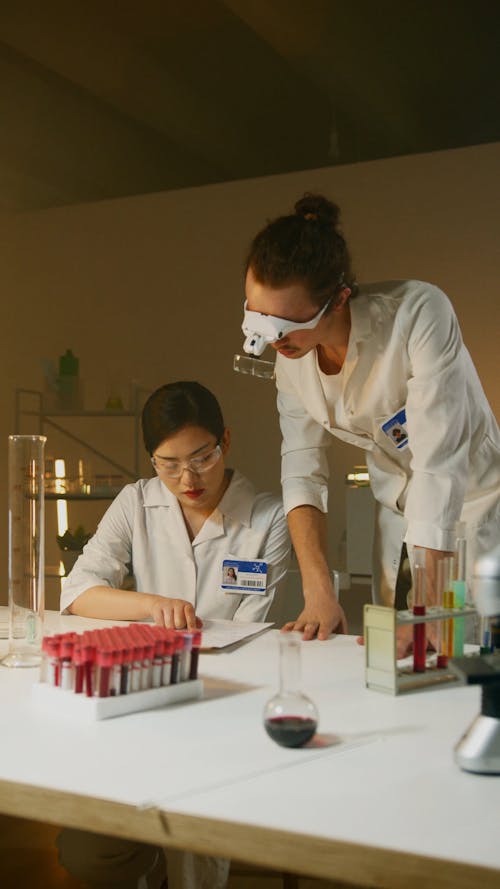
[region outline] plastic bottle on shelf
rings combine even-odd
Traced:
[[[83,409],[83,401],[81,381],[79,375],[79,360],[73,353],[71,349],[67,349],[64,355],[61,355],[59,359],[59,374],[57,380],[59,395],[60,409],[69,411],[74,410],[79,411]]]

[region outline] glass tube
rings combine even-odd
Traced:
[[[444,563],[444,576],[443,599],[443,607],[446,609],[454,609],[454,603],[453,579],[454,573],[454,557],[446,557],[442,560]],[[448,657],[453,657],[454,622],[452,617],[448,620],[444,621],[444,625],[443,630],[444,634],[445,650]]]
[[[436,620],[436,664],[437,668],[442,669],[446,668],[448,663],[448,657],[447,640],[445,622],[442,620]],[[441,557],[437,563],[437,573],[436,604],[438,608],[443,609],[443,598],[445,583],[445,570],[447,563],[446,557]]]
[[[44,449],[47,437],[39,435],[10,435],[9,440],[8,546],[9,624],[9,654],[0,662],[7,667],[33,667],[41,664],[41,645],[43,633],[44,607]]]
[[[419,549],[415,548],[414,555],[413,614],[416,616],[422,616],[426,614],[426,553],[425,549]],[[414,672],[425,672],[426,666],[426,627],[425,623],[417,623],[413,625],[413,668]]]

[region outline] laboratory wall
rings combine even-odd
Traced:
[[[126,403],[131,381],[147,390],[173,379],[198,379],[213,389],[220,399],[233,434],[232,462],[254,479],[259,488],[279,490],[280,437],[273,384],[233,373],[233,353],[241,348],[242,264],[251,237],[268,219],[291,209],[295,200],[306,191],[321,191],[341,204],[344,232],[351,246],[358,281],[415,277],[434,282],[448,293],[456,309],[468,345],[494,410],[500,412],[500,388],[498,382],[500,143],[463,149],[328,168],[0,218],[0,284],[2,321],[0,447],[0,537],[3,555],[0,601],[6,601],[7,511],[7,436],[14,428],[14,393],[17,386],[40,390],[44,384],[43,362],[54,361],[69,347],[79,358],[86,408],[103,409],[109,394],[119,389]],[[361,453],[333,439],[330,526],[332,564],[342,557],[342,536],[345,526],[345,472],[363,458]],[[77,430],[126,463],[132,432],[121,423],[98,418],[81,423]],[[70,507],[70,525],[80,522],[79,503]],[[49,436],[48,452],[61,447]]]

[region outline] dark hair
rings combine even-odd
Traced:
[[[142,411],[142,428],[144,444],[150,456],[164,440],[186,426],[200,426],[213,434],[220,443],[225,427],[221,408],[216,398],[205,386],[193,381],[181,381],[164,385],[155,391],[147,400]]]
[[[257,281],[273,288],[279,288],[298,281],[307,288],[314,303],[321,307],[346,284],[356,290],[351,268],[351,259],[345,240],[338,229],[340,213],[339,207],[323,196],[308,193],[294,205],[295,213],[273,220],[255,236],[247,256],[245,272],[250,268]]]

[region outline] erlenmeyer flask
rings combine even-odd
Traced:
[[[268,734],[276,743],[286,747],[301,747],[312,738],[316,731],[318,723],[318,712],[314,703],[301,690],[301,635],[295,632],[279,634],[280,658],[280,691],[268,701],[264,710],[264,726]]]

